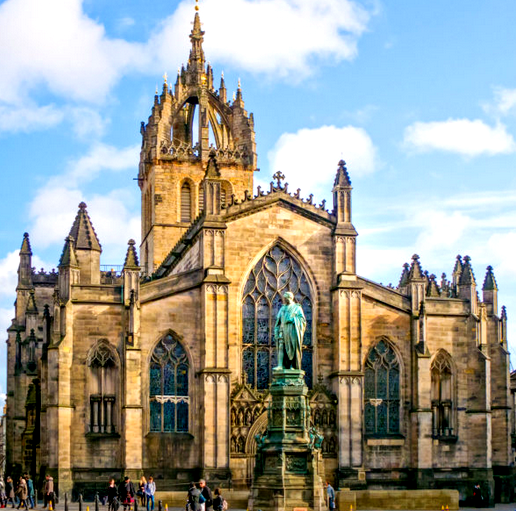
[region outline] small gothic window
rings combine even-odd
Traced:
[[[191,188],[189,182],[184,182],[181,189],[181,222],[185,222],[187,223],[191,221]]]
[[[90,388],[90,432],[108,434],[116,432],[116,391],[118,379],[117,371],[116,356],[113,350],[107,341],[100,341],[88,356],[88,365],[90,369],[90,378],[89,382]]]
[[[179,341],[171,334],[167,334],[164,338],[160,340],[152,355],[150,365],[150,431],[159,432],[188,432],[189,422],[189,381],[188,377],[189,365],[185,350]]]
[[[282,295],[288,291],[293,293],[296,301],[302,306],[306,318],[307,324],[303,341],[302,368],[305,372],[305,380],[308,387],[312,388],[312,357],[313,353],[312,332],[312,312],[313,306],[308,278],[297,261],[278,245],[274,245],[260,260],[251,271],[245,286],[243,297],[242,319],[243,369],[249,385],[258,390],[267,389],[271,379],[272,370],[277,364],[276,342],[274,338],[274,328],[278,312],[282,304]]]
[[[367,435],[385,435],[398,434],[400,430],[400,368],[398,359],[393,349],[387,341],[381,339],[370,351],[365,364],[364,391],[365,404],[364,408],[365,424],[365,431]]]
[[[453,423],[453,377],[451,360],[448,354],[442,350],[436,357],[431,366],[431,383],[432,387],[431,394],[432,402],[433,436],[437,437],[448,436],[453,436],[454,432]]]

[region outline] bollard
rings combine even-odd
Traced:
[[[95,494],[94,501],[95,511],[99,511],[99,495],[97,491]]]
[[[134,502],[134,511],[138,511],[138,497],[135,497]]]
[[[68,495],[69,494],[65,493],[64,498],[64,509],[65,511],[69,511],[68,502]]]
[[[166,502],[165,507],[165,511],[168,511],[168,505]]]
[[[163,511],[163,507],[162,502],[160,499],[158,502],[158,511]]]

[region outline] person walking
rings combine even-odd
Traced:
[[[213,510],[216,511],[226,511],[227,509],[227,503],[221,493],[221,489],[219,488],[215,488],[214,492],[213,505]]]
[[[119,489],[120,498],[122,502],[124,511],[126,511],[133,504],[134,500],[135,492],[133,484],[128,476],[125,476],[123,481],[120,486]]]
[[[145,489],[145,487],[147,483],[146,478],[142,475],[139,482],[139,487],[138,496],[140,497],[140,501],[142,506],[145,506],[146,502]]]
[[[106,494],[108,506],[108,511],[116,511],[116,499],[118,499],[118,488],[116,487],[116,483],[114,478],[110,478],[109,480],[109,484],[107,489]]]
[[[205,500],[205,511],[213,511],[213,498],[211,489],[206,485],[206,481],[202,478],[199,482],[199,486],[202,494]]]
[[[23,506],[27,511],[28,507],[28,490],[26,481],[23,476],[20,476],[16,493],[18,495],[19,501],[17,508],[18,509]]]
[[[330,511],[334,509],[335,509],[335,492],[333,488],[327,480],[325,484],[327,496],[328,508]]]
[[[153,476],[150,476],[148,481],[146,485],[145,486],[145,497],[146,501],[147,511],[154,511],[155,499],[154,495],[156,490],[156,485],[153,479]],[[148,505],[151,504],[151,506]]]
[[[14,498],[14,487],[12,478],[9,476],[7,476],[5,486],[6,497],[6,501],[5,505],[7,508],[7,503],[10,501],[12,505],[13,509],[15,507]]]
[[[55,509],[54,488],[54,482],[52,477],[48,474],[46,474],[46,477],[44,491],[44,504],[43,508],[52,506],[52,509]]]
[[[32,510],[35,506],[35,498],[34,485],[32,480],[29,474],[25,474],[24,477],[26,481],[27,485],[28,495],[28,501],[30,505],[30,506]]]
[[[200,501],[201,491],[194,482],[191,482],[188,492],[187,506],[190,511],[201,511],[201,506]]]

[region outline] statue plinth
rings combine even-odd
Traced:
[[[310,411],[308,399],[308,390],[304,381],[304,371],[295,369],[274,368],[272,382],[270,387],[271,399],[268,411],[268,426],[263,436],[257,439],[257,449],[251,499],[249,503],[250,510],[275,511],[291,511],[297,507],[318,511],[324,509],[321,444],[323,439],[310,426]]]

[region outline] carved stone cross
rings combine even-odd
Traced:
[[[277,182],[276,186],[279,188],[281,188],[281,182],[285,179],[285,175],[280,171],[278,171],[272,176],[273,180],[276,180]]]

